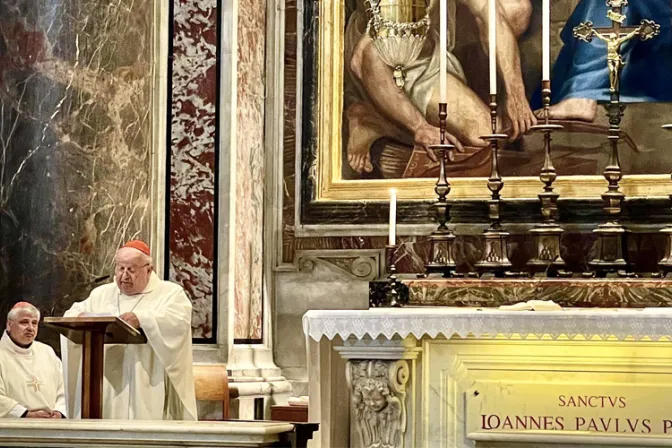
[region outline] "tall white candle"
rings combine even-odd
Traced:
[[[550,80],[550,0],[543,0],[542,13],[542,54],[543,80]]]
[[[389,245],[393,247],[396,243],[396,214],[397,198],[395,189],[390,189],[390,199],[389,222]]]
[[[489,0],[489,16],[488,14],[489,32],[488,36],[489,42],[489,70],[490,90],[490,94],[495,95],[497,92],[497,74],[496,51],[496,22],[497,18],[496,5],[496,0]]]
[[[440,103],[447,103],[447,87],[446,83],[447,65],[447,0],[440,0],[440,38],[439,42],[440,50]]]

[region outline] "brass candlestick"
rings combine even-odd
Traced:
[[[501,277],[511,266],[508,256],[507,241],[509,234],[502,229],[500,219],[501,198],[500,193],[504,185],[503,181],[498,171],[498,153],[499,141],[507,138],[506,134],[497,134],[497,104],[496,95],[490,95],[491,124],[492,134],[480,137],[484,140],[489,142],[492,151],[491,172],[487,186],[491,193],[491,198],[488,202],[490,226],[484,233],[484,250],[482,258],[475,266],[482,273],[489,273]]]
[[[388,288],[386,294],[386,302],[383,306],[390,307],[402,307],[404,304],[401,298],[401,285],[396,276],[396,266],[395,261],[397,245],[386,245],[386,254],[388,270]]]
[[[665,235],[666,235],[666,245],[664,255],[658,264],[659,268],[666,277],[670,276],[672,272],[672,223],[659,231]],[[663,129],[668,131],[672,131],[672,124],[663,125]],[[669,197],[672,202],[672,194],[670,194]]]
[[[619,189],[619,183],[622,178],[622,174],[619,157],[618,148],[620,137],[620,124],[624,109],[624,105],[620,103],[620,97],[618,89],[611,91],[608,113],[610,125],[608,138],[611,146],[610,160],[605,168],[604,175],[609,184],[606,192],[601,195],[604,203],[603,208],[606,219],[594,231],[598,238],[596,242],[599,251],[596,258],[589,262],[589,266],[600,277],[614,274],[627,269],[628,265],[623,255],[624,251],[626,229],[619,222],[624,195]]]
[[[542,85],[542,91],[544,114],[544,124],[532,126],[531,131],[543,133],[544,139],[545,161],[540,173],[540,179],[544,185],[543,192],[538,195],[541,205],[542,223],[530,231],[535,238],[536,255],[527,263],[528,269],[536,275],[542,275],[547,274],[553,276],[566,266],[560,254],[560,240],[563,230],[556,222],[558,212],[557,203],[559,196],[553,189],[553,184],[557,177],[551,155],[551,136],[554,131],[563,129],[562,125],[550,124],[550,114],[551,84],[549,80],[543,80]]]
[[[447,103],[439,103],[440,144],[430,146],[431,150],[439,153],[440,170],[435,189],[438,199],[433,207],[439,227],[430,236],[430,260],[425,266],[427,273],[441,273],[445,277],[450,276],[457,267],[452,255],[455,236],[447,226],[450,219],[450,206],[446,199],[451,190],[451,186],[446,176],[446,165],[452,157],[453,145],[446,143],[446,129]]]

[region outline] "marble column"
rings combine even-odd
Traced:
[[[156,190],[151,180],[158,152],[154,151],[162,115],[157,113],[160,88],[154,65],[159,57],[156,50],[161,28],[156,3],[121,0],[106,5],[80,0],[0,0],[0,321],[4,322],[7,309],[17,300],[33,301],[47,315],[60,315],[74,301],[85,297],[95,280],[111,273],[115,250],[128,238],[153,239],[156,222]],[[56,345],[55,335],[44,330],[40,338]]]
[[[215,0],[174,0],[173,5],[170,184],[169,227],[170,242],[168,259],[170,278],[183,286],[194,304],[193,323],[196,362],[225,363],[230,373],[230,390],[238,397],[231,402],[232,417],[253,419],[256,399],[263,398],[267,417],[270,403],[286,403],[292,389],[273,361],[269,300],[263,289],[264,267],[262,262],[265,191],[265,152],[268,144],[265,136],[267,65],[266,14],[285,16],[277,7],[261,0],[223,2]]]
[[[225,359],[230,373],[229,389],[238,396],[231,404],[232,417],[245,419],[254,417],[255,400],[263,399],[265,416],[268,417],[271,404],[286,404],[291,392],[291,386],[281,374],[273,359],[271,330],[272,302],[267,286],[272,280],[262,261],[266,247],[264,243],[264,208],[270,206],[266,195],[266,153],[275,149],[266,129],[269,88],[269,75],[281,71],[282,67],[275,64],[277,55],[271,42],[267,41],[266,23],[284,20],[281,2],[260,0],[237,1],[222,4],[222,30],[220,122],[222,151],[219,160],[219,214],[218,293],[220,358]]]
[[[238,58],[237,67],[237,106],[236,129],[237,141],[236,230],[235,309],[234,339],[242,343],[262,343],[263,331],[262,271],[263,209],[265,169],[264,164],[264,118],[266,73],[265,68],[266,22],[266,0],[249,0],[239,6],[238,12],[237,51]]]

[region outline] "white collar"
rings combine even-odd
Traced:
[[[4,331],[2,337],[0,341],[10,352],[21,355],[33,355],[32,345],[36,342],[33,342],[29,348],[23,348],[17,345],[10,337],[6,331]]]

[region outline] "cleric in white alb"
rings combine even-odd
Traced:
[[[161,279],[155,274],[148,245],[141,241],[135,240],[127,243],[117,251],[115,262],[115,281],[94,289],[86,300],[75,304],[65,314],[65,318],[89,314],[118,316],[130,325],[143,330],[149,343],[137,345],[106,345],[105,354],[103,397],[103,419],[181,420],[196,420],[197,416],[192,367],[191,321],[192,305],[182,288],[178,285]],[[72,416],[77,418],[81,416],[81,347],[61,337],[69,409]]]
[[[38,309],[26,302],[18,302],[8,313],[6,330],[0,340],[0,417],[17,418],[63,418],[66,414],[66,410],[61,361],[51,347],[34,340],[37,335],[40,316]]]

